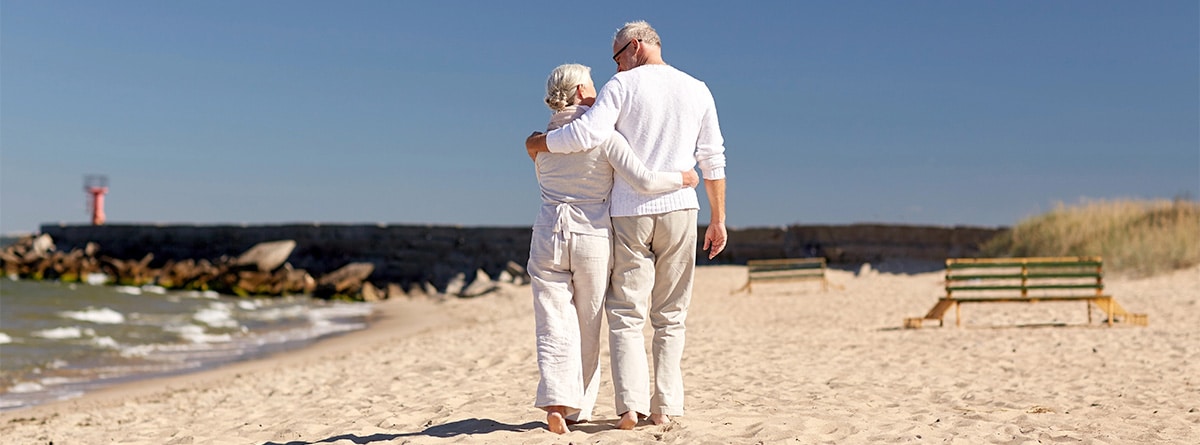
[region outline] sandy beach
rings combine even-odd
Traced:
[[[924,315],[941,293],[941,273],[901,274],[830,271],[831,288],[824,292],[812,281],[756,286],[753,294],[734,293],[746,281],[744,266],[699,267],[684,359],[688,414],[662,426],[643,424],[631,431],[615,430],[607,357],[597,420],[561,436],[546,431],[543,412],[532,407],[537,377],[529,287],[509,285],[480,298],[434,301],[424,298],[383,302],[372,328],[320,342],[311,348],[195,374],[117,386],[72,400],[0,414],[0,436],[5,444],[437,444],[599,444],[1016,443],[1200,443],[1200,267],[1144,279],[1106,277],[1107,289],[1129,311],[1149,314],[1149,327],[1088,325],[1082,303],[982,304],[963,307],[964,327],[954,328],[952,314],[945,328],[900,329],[904,318]]]

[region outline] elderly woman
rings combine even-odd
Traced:
[[[534,160],[543,203],[534,224],[528,265],[534,299],[538,367],[540,376],[535,405],[546,411],[548,429],[559,434],[568,432],[568,423],[588,422],[597,397],[600,378],[600,338],[603,303],[612,264],[611,226],[608,201],[615,173],[646,194],[662,193],[698,185],[699,179],[695,171],[671,172],[648,171],[620,134],[614,132],[609,140],[587,151],[568,154],[539,153]],[[555,68],[547,79],[546,104],[554,111],[547,130],[560,127],[582,115],[595,100],[596,92],[588,67],[577,64],[566,64]]]

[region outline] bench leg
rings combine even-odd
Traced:
[[[1107,298],[1108,312],[1108,326],[1113,326],[1114,322],[1114,298]]]
[[[956,327],[961,327],[961,312],[960,305],[957,301],[953,304],[955,305],[956,317]]]
[[[1091,324],[1093,320],[1091,308],[1092,302],[1091,303],[1090,301],[1085,303],[1085,304],[1087,311],[1087,316],[1089,326]]]
[[[746,284],[742,287],[735,291],[735,293],[740,293],[744,291],[745,291],[750,294],[751,282],[749,279]]]

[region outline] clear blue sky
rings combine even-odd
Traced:
[[[101,172],[110,178],[107,214],[112,223],[367,223],[519,226],[532,224],[539,198],[532,166],[524,152],[523,139],[545,125],[544,78],[560,62],[588,64],[598,85],[612,75],[611,36],[625,21],[646,19],[660,31],[666,61],[707,82],[716,99],[727,149],[729,225],[735,227],[872,222],[913,224],[1001,226],[1079,199],[1200,197],[1200,9],[1196,1],[1060,1],[744,2],[718,1],[613,3],[412,1],[3,1],[0,5],[0,232],[35,231],[41,223],[86,223],[82,175]]]

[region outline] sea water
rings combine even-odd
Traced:
[[[373,307],[367,303],[329,302],[302,296],[274,298],[240,298],[199,291],[169,291],[157,286],[132,287],[26,281],[0,277],[0,410],[11,410],[51,401],[73,398],[93,389],[120,382],[189,372],[305,346],[322,337],[363,328]]]

